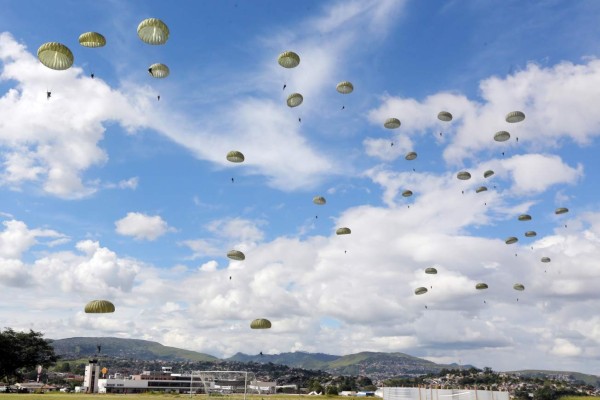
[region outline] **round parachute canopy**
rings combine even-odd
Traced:
[[[471,174],[469,172],[465,171],[462,171],[457,174],[457,178],[460,180],[468,180],[471,178]]]
[[[244,161],[245,159],[244,155],[239,151],[231,151],[227,153],[226,159],[231,162],[238,163],[240,163]]]
[[[285,51],[278,56],[278,64],[285,68],[294,68],[298,66],[300,62],[300,57],[295,52],[289,51]]]
[[[242,252],[238,250],[231,250],[227,253],[227,257],[234,260],[240,261],[245,260],[245,254]]]
[[[388,118],[384,123],[384,127],[388,129],[395,129],[400,127],[401,125],[401,123],[399,119],[395,118]]]
[[[56,70],[65,70],[71,67],[74,61],[74,57],[70,49],[61,43],[55,42],[49,42],[41,45],[38,50],[37,54],[40,62],[47,67]]]
[[[551,262],[551,258],[549,257],[542,257],[541,260],[541,262],[546,263],[547,263]]]
[[[344,235],[351,234],[351,229],[346,227],[342,227],[337,229],[336,232],[337,235]]]
[[[524,285],[520,283],[517,283],[513,285],[513,288],[518,291],[524,291],[525,289]]]
[[[483,176],[485,177],[483,178],[488,178],[492,176],[493,174],[494,176],[494,171],[492,170],[488,170],[486,171],[485,171]]]
[[[439,111],[437,118],[442,121],[447,122],[451,121],[453,117],[451,113],[446,111],[441,111],[440,113]]]
[[[425,273],[428,274],[437,274],[437,269],[433,267],[429,267],[425,269]]]
[[[502,142],[507,141],[510,137],[510,133],[506,131],[498,131],[494,136],[494,140],[498,142]]]
[[[288,96],[287,101],[287,105],[290,107],[296,107],[303,103],[303,96],[299,93],[293,93]]]
[[[560,214],[564,214],[568,212],[569,211],[568,208],[562,207],[555,209],[555,214],[559,215]]]
[[[155,63],[150,66],[148,70],[151,76],[155,78],[166,78],[170,73],[169,67],[164,64],[160,63]]]
[[[256,319],[251,322],[250,327],[253,329],[267,329],[271,328],[272,325],[270,321],[266,319]]]
[[[354,89],[352,82],[344,81],[337,84],[336,89],[339,93],[343,94],[347,94],[351,93]]]
[[[488,285],[485,283],[477,283],[475,287],[478,290],[488,289]]]
[[[164,22],[159,19],[153,18],[149,18],[144,20],[138,25],[137,32],[140,39],[144,42],[151,45],[161,45],[166,43],[169,37],[169,30],[167,26]]]
[[[514,237],[510,237],[505,240],[506,245],[507,244],[513,244],[517,242],[518,240],[518,238]]]
[[[410,190],[405,190],[404,192],[403,190],[402,196],[405,197],[409,197],[413,195],[413,192]]]
[[[313,199],[313,203],[319,205],[325,205],[326,203],[326,199],[324,197],[320,196],[315,196]]]
[[[102,47],[106,45],[106,41],[105,37],[101,34],[96,32],[87,32],[80,35],[78,40],[80,44],[85,47],[95,48]]]
[[[534,237],[538,234],[534,231],[529,231],[525,232],[525,237]]]
[[[480,187],[476,189],[476,193],[480,193],[488,190],[486,186],[480,186]]]
[[[93,300],[86,304],[85,309],[85,313],[111,313],[115,311],[115,305],[109,301],[105,300]]]
[[[530,215],[526,214],[521,214],[523,215],[519,215],[518,220],[521,221],[530,221],[532,219]]]
[[[417,153],[415,152],[410,152],[406,154],[405,159],[411,161],[409,160],[413,160],[417,158]]]
[[[416,289],[414,290],[416,291],[414,291],[416,295],[421,295],[427,293],[428,289],[424,287],[420,287]]]
[[[505,118],[506,122],[511,123],[517,123],[522,121],[525,119],[525,115],[523,112],[519,111],[514,111],[508,113]]]

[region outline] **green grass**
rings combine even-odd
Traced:
[[[21,394],[10,393],[8,394],[0,393],[0,400],[91,400],[94,398],[100,397],[105,400],[123,400],[125,397],[132,400],[171,400],[178,399],[182,400],[189,399],[189,394],[165,394],[161,393],[129,394],[94,394],[68,393]],[[309,397],[305,395],[285,395],[281,394],[275,395],[263,395],[249,394],[246,399],[255,400],[290,400]],[[222,396],[223,400],[243,400],[243,394],[237,394],[233,395],[226,395]],[[214,398],[203,395],[194,395],[192,399],[199,400],[206,400]],[[339,396],[324,396],[327,398],[336,398]],[[580,397],[576,400],[582,400]]]

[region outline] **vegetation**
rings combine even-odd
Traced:
[[[27,333],[25,332],[17,332],[8,327],[5,331],[0,331],[0,380],[10,384],[16,379],[20,379],[27,370],[33,370],[39,365],[46,368],[55,364],[58,358],[55,354],[53,348],[47,340],[43,339],[43,333],[31,331]]]

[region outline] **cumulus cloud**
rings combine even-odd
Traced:
[[[115,222],[116,232],[121,235],[134,237],[137,240],[154,240],[168,232],[173,230],[159,215],[152,216],[136,212],[129,212],[125,217]]]

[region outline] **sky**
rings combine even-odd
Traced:
[[[48,338],[103,336],[143,339],[223,357],[232,355],[300,351],[345,355],[364,351],[400,352],[442,363],[458,362],[496,370],[555,369],[600,374],[600,198],[599,173],[600,97],[600,3],[595,1],[441,1],[391,0],[303,1],[105,2],[33,0],[25,3],[0,1],[0,327],[40,331]],[[37,60],[38,47],[52,41],[64,43],[75,54],[73,67],[60,71],[49,69]],[[148,45],[137,38],[136,27],[145,18],[161,18],[171,30],[165,45]],[[111,300],[117,309],[112,314],[85,314],[84,305],[94,299]],[[90,30],[106,36],[105,48],[80,47],[78,36]],[[283,69],[276,60],[283,51],[296,51],[301,61],[297,68]],[[168,64],[170,76],[155,80],[146,70],[153,63]],[[250,330],[254,318],[269,318],[270,330]],[[229,163],[225,155],[234,149],[246,155],[243,163]],[[527,118],[515,124],[504,121],[510,111],[522,111]],[[286,98],[300,92],[305,100],[299,107],[287,107]],[[335,86],[341,81],[352,81],[354,92],[340,95]],[[399,129],[385,129],[384,120],[394,117],[402,121]],[[226,258],[232,248],[245,253],[243,262]],[[500,143],[493,139],[497,131],[508,131],[511,139]],[[436,118],[440,110],[454,115],[449,123]],[[470,171],[471,180],[456,179],[459,171]],[[351,235],[335,235],[339,227],[351,228]],[[326,197],[326,205],[313,204],[314,196]],[[414,161],[404,159],[409,151],[418,153]],[[557,207],[568,207],[567,214],[554,214]],[[425,274],[426,267],[436,267],[438,274]],[[428,293],[415,295],[417,287],[427,287]],[[518,221],[521,214],[531,215],[531,221]],[[474,289],[481,282],[489,284],[487,290]],[[504,243],[514,235],[518,243]],[[519,282],[525,291],[512,289]]]

